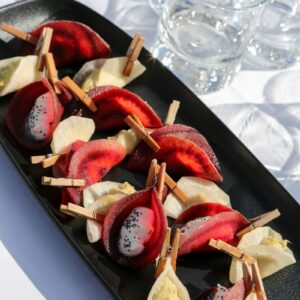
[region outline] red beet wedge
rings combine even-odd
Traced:
[[[156,188],[152,188],[143,190],[128,196],[117,202],[110,210],[104,221],[103,228],[103,243],[106,250],[113,260],[123,265],[134,267],[141,267],[154,261],[159,254],[164,238],[164,234],[166,230],[167,222],[162,206],[161,202],[158,198]]]
[[[157,129],[150,134],[156,140],[164,136],[174,135],[180,138],[186,139],[194,143],[202,149],[206,154],[213,164],[217,171],[220,171],[219,163],[216,156],[211,147],[204,136],[199,132],[195,128],[180,124],[176,124],[172,125],[167,125],[163,127]],[[147,170],[151,161],[153,157],[153,151],[144,143],[140,143],[133,154],[128,164],[128,168],[135,170],[142,171]]]
[[[109,171],[113,167],[121,162],[126,157],[126,153],[123,147],[118,142],[102,139],[90,141],[81,146],[72,156],[70,160],[67,178],[80,179],[85,179],[86,183],[85,187],[68,187],[63,190],[62,199],[62,203],[72,202],[76,204],[81,204],[82,200],[82,192],[84,188],[95,183],[100,181]]]
[[[235,237],[236,232],[245,227],[249,224],[249,221],[237,211],[223,205],[215,203],[204,203],[192,207],[187,210],[176,219],[173,225],[181,227],[181,235],[179,249],[179,256],[193,252],[211,251],[213,249],[208,245],[209,239],[220,239],[236,247],[238,240],[236,236]]]
[[[44,79],[30,84],[24,87],[15,94],[9,106],[7,116],[7,125],[10,131],[20,144],[29,149],[40,149],[47,145],[50,141],[54,130],[61,119],[64,110],[50,84],[47,80]]]
[[[195,300],[216,300],[220,299],[227,300],[244,300],[245,298],[245,293],[246,295],[244,280],[240,280],[240,281],[235,284],[235,285],[228,289],[220,285],[216,287],[211,288],[205,291],[198,296],[197,296]]]
[[[162,122],[151,107],[137,95],[127,90],[112,86],[100,86],[102,87],[97,87],[89,91],[89,95],[93,100],[98,108],[97,112],[92,115],[98,129],[105,131],[121,129],[127,126],[123,119],[130,114],[135,114],[140,120],[145,127],[152,128],[162,127]]]
[[[70,149],[68,153],[65,154],[60,156],[56,163],[52,168],[52,172],[54,176],[55,177],[59,178],[60,177],[67,177],[68,175],[68,171],[70,162],[73,155],[80,147],[86,143],[86,142],[79,140],[76,141],[70,145]]]
[[[79,22],[71,21],[61,20],[59,21],[54,21],[42,24],[31,31],[30,34],[35,37],[39,38],[44,27],[48,27],[53,28],[53,34],[50,47],[50,52],[52,52],[57,66],[62,66],[86,61],[106,56],[110,54],[111,50],[108,44],[94,31],[89,27]],[[33,54],[34,48],[30,43],[25,43],[21,50],[22,54],[25,55]]]
[[[155,137],[155,132],[151,134],[151,135],[159,145],[161,149],[155,153],[144,143],[139,144],[130,158],[127,167],[132,170],[139,171],[146,171],[149,167],[152,159],[156,158],[160,162],[166,162],[168,166],[168,172],[175,175],[186,176],[196,176],[220,183],[223,179],[215,165],[210,158],[206,151],[197,144],[187,138],[182,137],[178,134],[174,135],[168,134]],[[194,136],[198,134],[191,134]]]

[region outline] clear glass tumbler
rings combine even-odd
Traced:
[[[164,4],[165,0],[148,0],[150,7],[158,14],[160,14],[162,9],[162,5]]]
[[[153,55],[160,60],[173,71],[197,94],[204,94],[216,91],[228,85],[232,80],[234,76],[241,68],[241,59],[242,55],[245,51],[247,44],[253,35],[259,22],[262,9],[264,4],[268,0],[165,0],[162,11],[162,15],[158,27],[158,31],[156,39],[152,49]]]
[[[271,69],[279,69],[291,66],[300,61],[300,0],[271,0],[265,7],[262,14],[262,21],[260,26],[248,46],[248,50],[251,55],[247,55],[247,63],[251,62],[251,65],[256,68]]]

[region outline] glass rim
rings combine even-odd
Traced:
[[[232,10],[241,11],[257,7],[265,3],[270,0],[257,0],[255,3],[244,6],[239,8],[235,7],[231,7],[218,2],[215,0],[207,0],[205,1],[208,5],[209,3],[215,5],[220,8],[228,10]]]

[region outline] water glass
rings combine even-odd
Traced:
[[[241,58],[246,48],[247,44],[253,35],[259,23],[262,9],[266,0],[165,0],[162,10],[162,15],[159,23],[157,36],[154,44],[151,49],[154,56],[159,59],[169,68],[173,71],[197,94],[203,94],[216,91],[228,85],[241,67]]]
[[[162,13],[161,12],[162,6],[164,4],[165,0],[148,0],[150,7],[158,14]]]
[[[265,7],[262,14],[262,20],[261,25],[250,42],[248,48],[250,55],[247,56],[247,63],[251,62],[255,68],[272,69],[279,69],[291,66],[300,61],[300,0],[271,0]]]

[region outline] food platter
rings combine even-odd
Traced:
[[[299,261],[300,245],[298,238],[300,225],[299,221],[300,207],[275,179],[213,113],[183,84],[144,49],[139,59],[147,68],[147,72],[126,87],[150,103],[159,116],[165,116],[169,105],[173,99],[180,99],[182,104],[176,122],[195,127],[207,138],[220,161],[224,182],[219,186],[230,195],[233,207],[250,218],[277,207],[283,215],[271,225],[292,243],[290,247]],[[80,220],[68,220],[58,213],[58,206],[60,199],[60,191],[40,186],[41,175],[49,175],[50,171],[43,170],[38,166],[31,165],[29,159],[33,152],[25,150],[17,144],[7,129],[5,121],[7,108],[12,95],[1,98],[0,109],[0,136],[2,144],[26,181],[32,188],[38,201],[42,203],[53,219],[67,236],[71,242],[117,299],[146,299],[154,279],[154,266],[133,270],[117,265],[100,252],[98,248],[89,244],[86,238],[84,222]],[[112,46],[113,56],[125,53],[130,42],[130,37],[104,18],[82,5],[72,1],[63,0],[59,1],[26,1],[9,6],[0,9],[1,21],[9,23],[28,30],[45,21],[64,19],[76,20],[86,24],[99,33]],[[177,275],[187,287],[193,299],[203,288],[214,286],[218,283],[228,285],[228,274],[230,259],[222,254],[211,253],[186,256],[178,259]],[[300,299],[300,273],[299,262],[264,280],[268,299]],[[122,165],[112,170],[105,178],[109,180],[128,181],[140,190],[145,184],[145,175],[129,172]],[[13,39],[7,43],[0,41],[0,53],[1,59],[10,57],[16,53],[20,41]],[[62,75],[73,75],[80,66],[61,70]],[[0,38],[7,41],[8,36],[0,32]],[[43,153],[48,153],[50,149],[45,149]],[[102,137],[96,134],[94,138]]]

